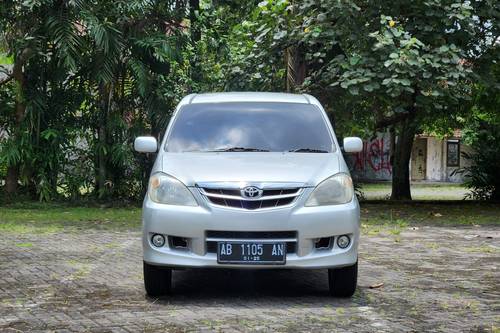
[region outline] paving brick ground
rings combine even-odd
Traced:
[[[499,332],[500,322],[500,227],[421,227],[415,230],[405,228],[402,232],[370,230],[362,237],[359,288],[353,299],[335,299],[327,296],[327,277],[325,271],[271,271],[187,270],[174,272],[174,295],[159,300],[145,297],[142,282],[142,264],[139,232],[86,231],[39,235],[29,234],[17,235],[6,233],[0,235],[0,332],[75,331],[106,332],[251,331],[373,332],[396,331]],[[377,289],[368,288],[381,281],[385,284]]]

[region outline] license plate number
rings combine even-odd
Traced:
[[[247,242],[219,242],[218,245],[217,258],[219,263],[224,263],[231,264],[229,263],[246,264],[285,264],[286,258],[286,243]]]

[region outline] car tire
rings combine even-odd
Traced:
[[[147,295],[152,296],[162,296],[170,293],[171,289],[172,279],[172,269],[165,267],[151,265],[143,261],[144,284]]]
[[[354,293],[356,289],[357,283],[358,263],[353,264],[355,265],[338,268],[328,270],[329,284],[329,290],[331,295],[335,297],[351,297]]]

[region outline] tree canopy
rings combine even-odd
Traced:
[[[498,75],[492,74],[499,58],[500,6],[497,1],[428,0],[424,1],[334,1],[330,0],[208,1],[190,0],[172,1],[6,0],[0,8],[0,66],[4,74],[0,76],[0,142],[0,175],[4,180],[7,195],[26,195],[44,200],[62,198],[138,199],[142,195],[152,159],[134,153],[131,148],[134,136],[148,133],[160,138],[177,102],[189,92],[236,90],[307,92],[317,96],[326,107],[339,135],[370,135],[379,130],[388,128],[398,137],[393,158],[393,199],[410,199],[408,167],[414,135],[426,130],[445,134],[456,127],[464,127],[468,119],[498,112],[491,101],[498,99]]]

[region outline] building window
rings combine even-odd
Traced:
[[[460,165],[460,144],[459,140],[448,140],[447,143],[447,166],[450,167],[459,167]]]

